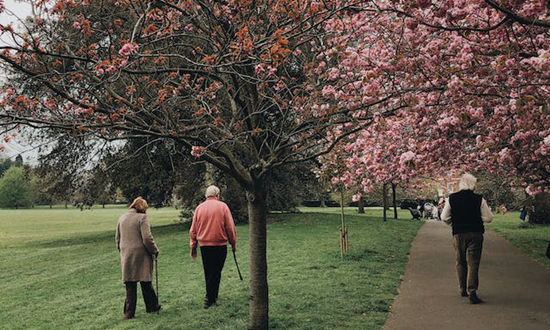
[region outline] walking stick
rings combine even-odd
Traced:
[[[157,308],[159,305],[159,299],[158,282],[158,257],[155,256],[154,258],[155,268],[155,274],[156,286],[157,304]],[[160,314],[160,309],[158,309],[157,312],[157,314]]]
[[[243,277],[242,277],[241,273],[237,260],[236,256],[235,251],[231,251],[233,252],[234,259],[238,272],[239,277],[241,281],[243,281]]]

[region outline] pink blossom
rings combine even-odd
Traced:
[[[125,43],[119,51],[119,54],[122,56],[128,57],[129,56],[132,54],[134,54],[138,52],[139,46],[135,44]]]
[[[80,23],[75,21],[74,23],[73,21],[73,28],[79,30],[81,29],[81,25]]]
[[[255,66],[255,73],[258,74],[265,72],[265,70],[263,66],[264,65],[259,64]]]
[[[399,162],[402,164],[408,163],[408,162],[412,161],[415,157],[415,153],[411,151],[408,151],[404,153],[400,156]]]
[[[324,97],[331,98],[335,96],[336,91],[334,87],[335,86],[329,85],[325,85],[322,90],[322,94]]]
[[[192,156],[196,157],[200,157],[206,153],[206,148],[202,146],[192,146],[191,153]]]

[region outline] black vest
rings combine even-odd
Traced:
[[[473,192],[472,190],[461,190],[461,191],[454,193],[449,196],[449,202],[451,207],[452,235],[467,232],[479,232],[484,233],[484,227],[481,215],[481,210],[482,196]]]

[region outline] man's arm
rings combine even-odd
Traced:
[[[441,214],[441,218],[445,223],[450,224],[451,222],[451,208],[450,203],[448,197],[445,201],[445,205]]]
[[[197,232],[198,212],[198,208],[197,208],[194,213],[192,221],[192,224],[189,232],[190,242],[190,247],[191,249],[195,249],[197,246]]]
[[[233,218],[229,208],[226,205],[224,213],[224,223],[228,238],[229,241],[232,246],[233,251],[237,250],[236,249],[236,230]]]
[[[493,217],[493,215],[485,199],[483,197],[481,205],[481,217],[483,222],[489,223],[492,221]]]
[[[197,245],[197,237],[198,217],[199,210],[198,206],[195,210],[193,217],[192,224],[189,232],[190,240],[190,255],[192,259],[196,259],[197,255],[197,249],[196,251]]]

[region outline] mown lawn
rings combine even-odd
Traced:
[[[545,255],[547,247],[550,242],[550,225],[541,225],[525,226],[519,218],[519,212],[509,212],[504,215],[496,214],[493,222],[487,226],[505,238],[525,253],[529,255],[545,265],[550,267],[550,260]]]
[[[207,310],[201,308],[204,289],[201,261],[189,259],[188,231],[175,222],[178,211],[170,208],[148,211],[153,232],[161,251],[159,263],[160,281],[160,299],[163,309],[159,316],[146,314],[140,297],[135,320],[122,321],[124,287],[120,280],[119,257],[114,245],[114,230],[118,216],[124,212],[123,208],[96,208],[90,211],[57,209],[0,210],[0,255],[2,267],[0,273],[0,312],[1,328],[14,329],[32,328],[51,329],[105,328],[136,329],[245,329],[248,316],[248,226],[238,226],[238,257],[245,281],[240,282],[230,253],[223,274],[218,306]],[[339,215],[330,213],[274,214],[269,216],[268,235],[268,258],[270,293],[270,327],[280,329],[379,329],[384,323],[405,266],[411,242],[420,226],[420,222],[405,220],[380,221],[381,210],[369,210],[366,215],[354,215],[355,211],[350,209],[348,219],[350,252],[343,261],[340,257],[338,243]],[[411,218],[404,212],[404,219]]]

